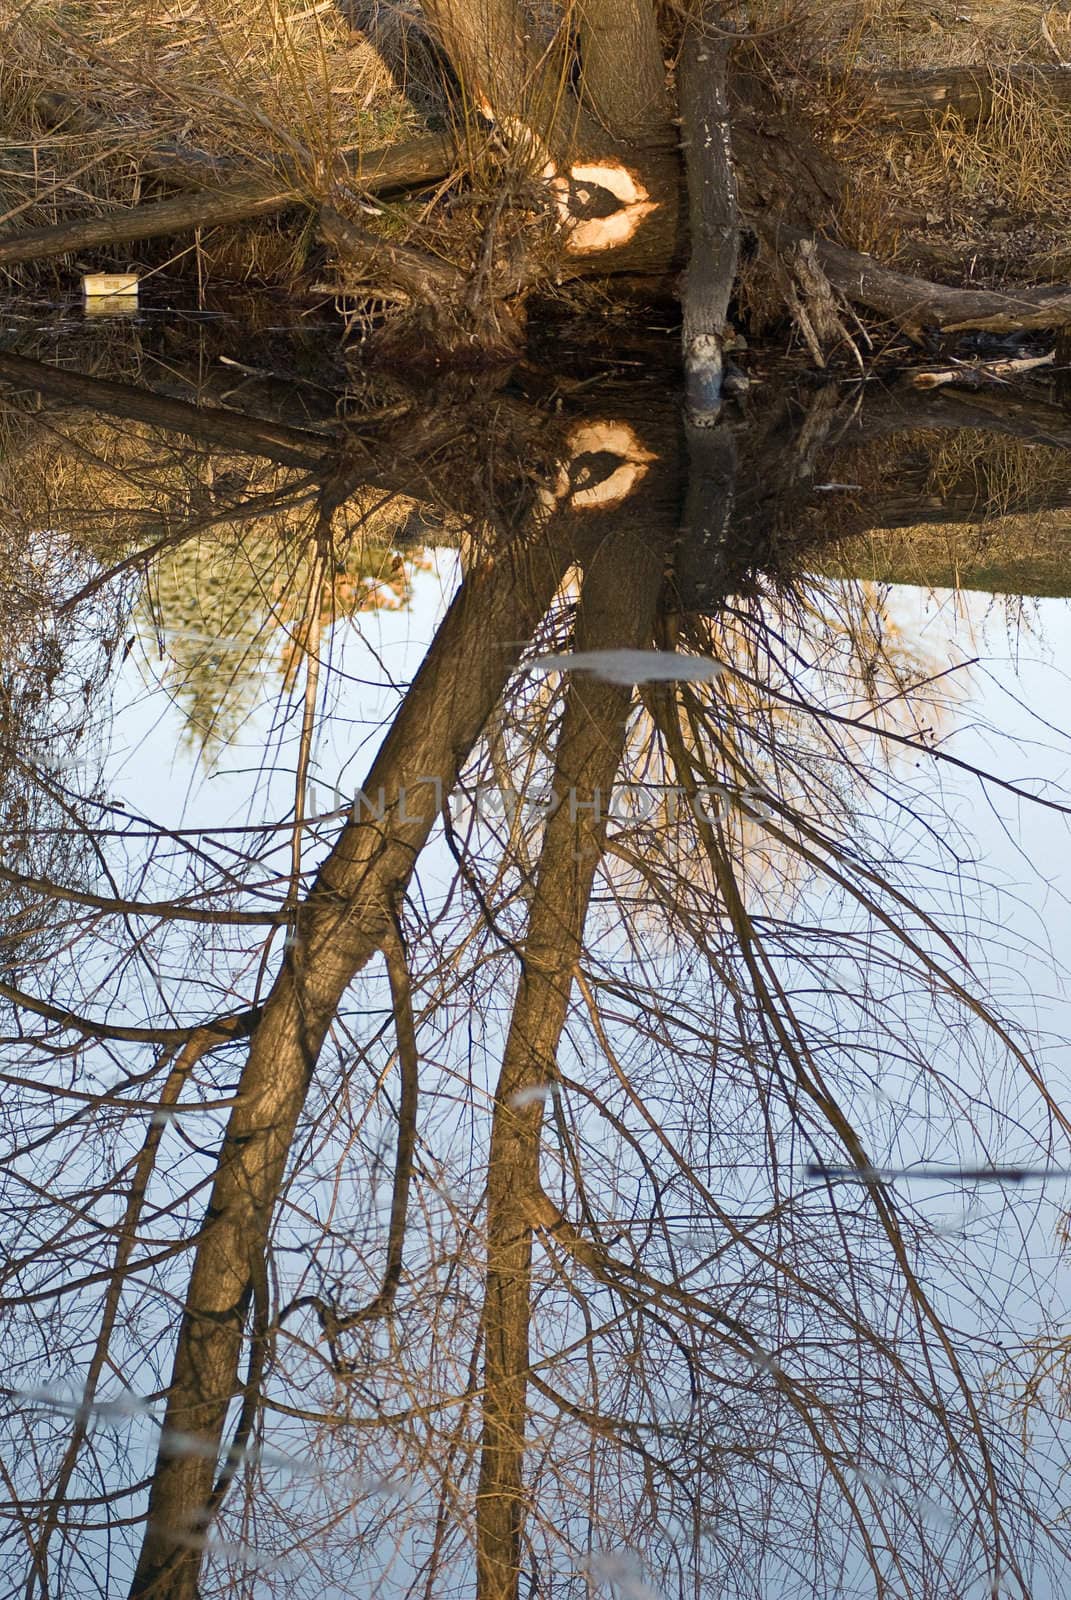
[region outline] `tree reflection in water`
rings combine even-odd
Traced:
[[[424,405],[380,377],[334,393],[268,385],[221,410],[201,369],[152,384],[82,377],[5,354],[2,489],[7,558],[26,573],[38,547],[49,562],[4,618],[4,1303],[6,1572],[26,1595],[529,1595],[1016,1594],[1066,1559],[1053,1501],[1059,1463],[1033,1451],[1062,1358],[1012,1227],[987,1258],[996,1312],[957,1313],[982,1259],[886,1170],[921,1160],[1066,1165],[1068,1123],[1022,1021],[990,996],[986,976],[1013,939],[971,909],[986,882],[958,848],[945,789],[965,776],[952,744],[960,677],[891,624],[872,529],[902,527],[909,487],[926,497],[929,530],[990,509],[995,475],[1011,512],[1062,504],[1069,427],[1054,408],[854,394],[788,387],[691,437],[663,378],[635,386],[526,372]],[[221,770],[236,732],[273,704],[260,776],[289,778],[291,801],[229,826],[154,823],[94,788],[90,758],[121,657],[163,649],[162,681]],[[397,691],[357,803],[325,820],[309,802],[316,751],[345,749],[363,692],[344,643],[375,579],[409,600],[414,519],[461,576],[413,681]],[[1062,813],[1059,796],[1019,791],[1005,751],[978,785]],[[1016,442],[1041,437],[1046,471],[1008,485]],[[973,429],[975,495],[947,463],[960,429]],[[634,655],[600,675],[599,652],[661,651],[650,674]]]

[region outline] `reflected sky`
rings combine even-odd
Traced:
[[[111,461],[116,503],[89,494],[64,455],[104,451],[99,416],[7,417],[10,447],[44,452],[50,472],[25,483],[24,527],[79,547],[76,587],[185,518],[237,527],[244,496],[305,495],[296,519],[250,537],[257,638],[200,637],[209,564],[125,569],[123,592],[42,624],[64,684],[88,683],[77,740],[29,699],[30,744],[7,754],[8,795],[33,787],[42,827],[8,852],[12,914],[41,921],[5,954],[6,1208],[13,1420],[38,1442],[11,1480],[36,1517],[32,1474],[70,1510],[104,1492],[63,1561],[114,1563],[93,1592],[120,1593],[133,1555],[125,1507],[143,1507],[192,1255],[204,1248],[206,1189],[244,1100],[245,1043],[210,1052],[161,1110],[176,1028],[263,1002],[307,959],[309,907],[296,908],[289,849],[302,762],[309,812],[333,811],[356,794],[423,667],[443,687],[407,728],[415,745],[487,675],[486,639],[514,661],[457,756],[460,787],[537,793],[569,767],[572,738],[593,763],[620,719],[619,787],[663,795],[690,772],[714,809],[613,813],[603,835],[586,816],[457,811],[420,839],[389,928],[340,987],[264,1235],[272,1360],[258,1392],[258,1433],[212,1534],[211,1593],[468,1594],[487,1333],[483,1236],[494,1133],[512,1118],[536,1131],[524,1472],[532,1487],[531,1592],[560,1600],[615,1596],[872,1594],[877,1570],[898,1596],[992,1594],[965,1484],[986,1462],[955,1380],[959,1362],[987,1407],[1015,1508],[1015,1430],[1027,1431],[1028,1507],[1053,1523],[1064,1509],[1060,1410],[1021,1406],[1029,1340],[1063,1338],[1069,1280],[1064,1222],[1071,1182],[809,1182],[806,1163],[1068,1165],[1038,1093],[1040,1073],[1059,1111],[1071,1098],[1067,817],[1071,599],[1031,598],[1012,610],[986,592],[829,576],[816,529],[904,528],[897,458],[832,514],[822,484],[865,478],[835,467],[908,425],[887,395],[866,419],[804,389],[728,426],[711,450],[681,438],[675,405],[647,391],[601,417],[539,410],[522,378],[492,396],[528,452],[496,456],[485,393],[440,412],[408,411],[395,457],[339,403],[341,445],[321,460],[334,420],[234,411],[249,457],[191,446],[196,421],[135,392],[109,402],[132,423]],[[659,671],[637,689],[567,670],[635,576],[624,558],[595,606],[592,575],[618,538],[637,563],[661,518],[676,592],[652,605]],[[137,1269],[123,1278],[96,1410],[77,1406],[140,1140],[160,1133]],[[405,1254],[389,1316],[374,1308],[396,1206],[406,1006],[411,1006],[421,1083]],[[562,959],[569,1005],[550,1054],[505,1080],[526,987]],[[556,551],[535,623],[498,639],[512,603],[503,552]],[[344,818],[306,819],[300,894],[337,849]],[[444,634],[482,583],[491,597],[455,660],[435,655]],[[236,654],[244,674],[232,724],[206,741],[194,712],[225,700]],[[398,604],[360,608],[353,596],[386,551]],[[213,1439],[172,1428],[170,1454],[228,1464]],[[21,647],[11,685],[37,671],[27,582]],[[93,1456],[64,1477],[63,1449],[87,1421]],[[299,603],[303,581],[348,596],[349,610]],[[312,994],[333,953],[326,935],[307,976]],[[190,918],[122,905],[175,898]],[[343,901],[338,923],[364,915],[363,888]],[[83,896],[60,913],[48,876]],[[551,932],[529,946],[542,893]],[[942,1327],[922,1340],[924,1291]],[[961,511],[961,478],[933,513]],[[468,478],[484,495],[465,519]]]

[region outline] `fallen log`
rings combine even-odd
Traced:
[[[704,7],[685,32],[679,75],[679,100],[689,200],[689,259],[682,292],[682,335],[686,415],[693,425],[708,426],[716,422],[721,409],[728,308],[736,277],[739,249],[738,197],[730,137],[730,120],[726,81],[732,34],[707,32],[704,27],[710,8]]]
[[[105,216],[81,218],[24,233],[0,234],[0,266],[58,257],[68,253],[246,221],[278,213],[291,204],[313,204],[311,181],[301,176],[272,175],[214,191],[210,189],[138,205]],[[454,145],[449,135],[429,134],[404,143],[363,154],[347,164],[343,182],[370,194],[436,181],[448,173],[454,160]]]
[[[927,327],[946,333],[973,331],[1007,333],[1037,329],[1058,329],[1071,324],[1071,286],[1057,285],[1004,291],[952,288],[892,270],[871,257],[822,238],[814,240],[817,258],[830,283],[851,301],[897,324],[910,337],[918,341]],[[775,248],[802,238],[797,231],[781,228],[772,238]]]
[[[985,120],[1008,92],[1034,96],[1052,105],[1071,107],[1071,71],[1059,66],[1024,65],[998,68],[983,66],[877,72],[853,75],[853,81],[864,92],[866,119],[894,123],[908,131],[926,131],[945,113],[952,110],[967,124]]]

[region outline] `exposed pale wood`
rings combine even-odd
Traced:
[[[1024,376],[1041,368],[1054,365],[1055,351],[1043,356],[1027,357],[985,362],[961,362],[951,367],[918,369],[907,376],[913,387],[924,390],[955,385],[977,387],[980,383],[1005,381],[1016,376]]]

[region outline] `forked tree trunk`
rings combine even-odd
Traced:
[[[565,276],[605,272],[664,272],[679,250],[679,163],[665,86],[665,66],[651,0],[583,0],[576,17],[579,60],[564,25],[552,39],[539,39],[521,0],[424,0],[423,10],[474,104],[494,121],[505,144],[549,186],[561,227]],[[569,85],[575,67],[580,67],[580,97]]]
[[[198,1239],[180,1328],[159,1456],[151,1482],[147,1531],[130,1594],[142,1600],[196,1600],[203,1547],[213,1507],[213,1486],[229,1407],[242,1390],[239,1368],[251,1300],[265,1292],[265,1257],[271,1218],[282,1189],[291,1145],[323,1041],[353,977],[393,935],[394,910],[438,814],[432,778],[447,792],[497,701],[524,642],[548,605],[569,560],[568,553],[539,537],[522,555],[481,564],[465,581],[372,767],[366,789],[386,796],[386,820],[364,814],[346,824],[298,917],[297,940],[273,987],[254,1035],[220,1154],[205,1221]],[[192,1436],[196,1449],[174,1443]]]

